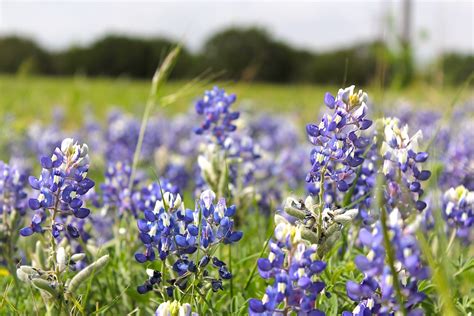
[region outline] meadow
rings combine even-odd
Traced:
[[[400,91],[373,86],[363,87],[325,86],[193,81],[189,82],[131,81],[125,78],[109,79],[0,76],[0,116],[2,120],[0,179],[0,315],[193,315],[436,315],[470,315],[474,310],[474,258],[473,239],[474,211],[473,92],[463,87],[437,87],[419,83]]]

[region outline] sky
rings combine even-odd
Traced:
[[[89,1],[32,1],[0,0],[0,35],[10,34],[25,35],[34,39],[47,49],[58,50],[74,45],[85,45],[106,34],[113,33],[137,35],[146,37],[163,36],[183,41],[188,48],[194,51],[199,50],[210,35],[217,31],[229,26],[259,26],[265,28],[276,38],[287,42],[295,47],[319,51],[346,46],[360,41],[378,38],[390,39],[397,33],[401,22],[402,0],[288,1]],[[474,54],[474,0],[457,1],[453,0],[413,0],[413,25],[412,32],[416,58],[422,61],[428,60],[445,51],[456,51]]]

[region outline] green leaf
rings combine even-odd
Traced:
[[[77,288],[86,280],[96,273],[98,272],[106,266],[109,260],[109,255],[105,255],[82,270],[72,278],[67,288],[68,292],[73,293],[74,293]]]

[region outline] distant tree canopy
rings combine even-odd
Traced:
[[[0,72],[9,73],[15,73],[27,67],[29,72],[36,73],[51,73],[50,55],[31,40],[26,39],[14,36],[10,37],[0,38]]]
[[[205,44],[202,53],[203,58],[209,66],[218,71],[224,71],[223,76],[230,79],[235,79],[283,82],[288,82],[292,79],[292,73],[297,66],[294,58],[295,50],[282,43],[274,41],[265,31],[256,28],[244,29],[240,29],[232,28],[216,34],[209,39]]]
[[[148,78],[152,76],[159,62],[165,58],[167,53],[177,44],[173,42],[165,39],[143,39],[111,35],[97,41],[87,48],[73,47],[52,57],[55,59],[55,74],[73,74],[78,72],[93,76],[127,76],[135,78]],[[184,49],[173,73],[173,77],[185,77],[188,70],[187,67],[190,66],[190,54]]]
[[[205,43],[201,51],[193,54],[184,48],[171,77],[177,79],[196,77],[205,72],[213,74],[219,79],[230,80],[261,81],[281,83],[302,82],[325,84],[339,84],[348,83],[367,84],[374,80],[380,80],[382,68],[386,83],[396,76],[398,67],[392,53],[383,42],[361,43],[345,48],[322,52],[313,52],[297,49],[275,39],[264,30],[257,28],[229,28],[213,35]],[[158,64],[177,42],[162,38],[141,38],[126,36],[110,35],[96,41],[88,46],[74,47],[58,52],[46,51],[31,40],[18,37],[8,37],[0,38],[0,73],[34,73],[52,75],[66,75],[83,74],[89,76],[126,76],[134,78],[151,78]],[[450,54],[440,58],[447,82],[455,84],[462,82],[472,73],[473,57]]]
[[[474,55],[464,55],[453,53],[448,53],[441,58],[442,67],[445,81],[454,84],[461,84],[465,82],[474,72]]]

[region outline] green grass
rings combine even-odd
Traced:
[[[88,107],[101,119],[105,118],[110,108],[115,107],[134,114],[138,117],[142,116],[145,102],[149,92],[150,82],[131,80],[124,78],[114,79],[75,77],[31,77],[9,76],[0,75],[0,118],[8,114],[15,117],[17,126],[24,126],[33,120],[40,120],[45,123],[49,121],[54,107],[58,106],[65,109],[66,121],[69,126],[78,127],[82,121],[82,114]],[[219,82],[217,84],[238,95],[239,102],[238,107],[248,106],[257,110],[265,110],[275,112],[290,112],[303,118],[305,122],[316,119],[325,91],[337,92],[338,87],[332,86],[298,85],[277,85],[257,83],[243,83]],[[416,103],[416,107],[432,107],[442,110],[452,99],[456,92],[456,88],[440,88],[419,84],[402,91],[390,90],[382,90],[374,86],[364,88],[370,95],[372,100],[378,105],[390,106],[401,97]],[[188,109],[196,97],[202,94],[203,90],[212,87],[215,83],[206,83],[200,82],[189,85],[183,90],[187,82],[169,82],[163,87],[161,97],[172,95],[176,98],[173,103],[164,107],[164,112],[168,114],[182,113]],[[460,101],[473,96],[474,92],[464,91],[461,96]],[[173,95],[181,90],[180,95]]]

